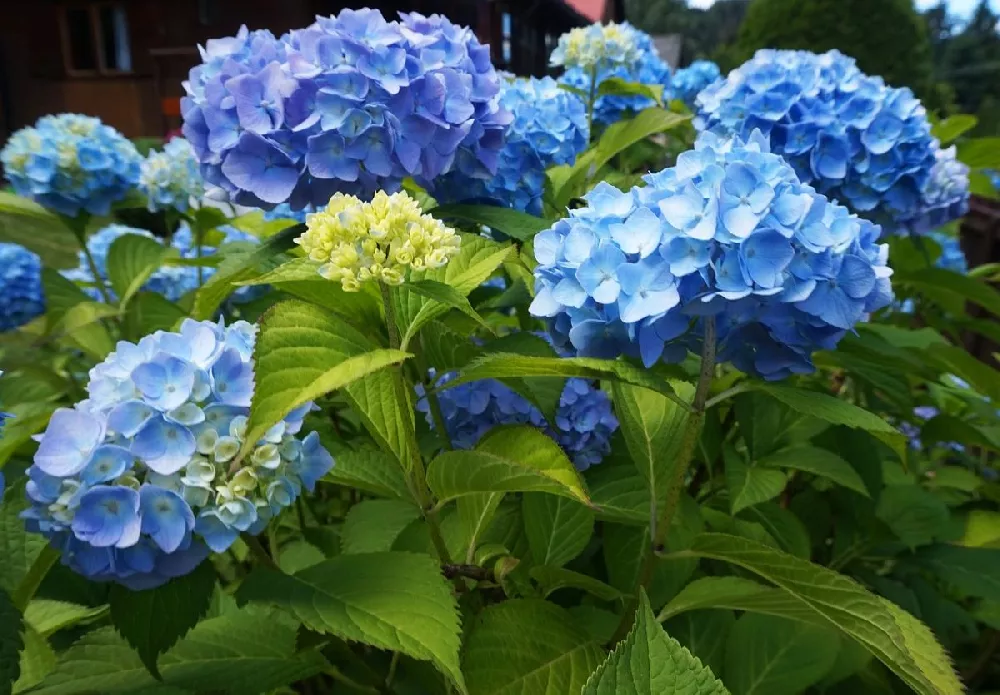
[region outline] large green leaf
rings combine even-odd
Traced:
[[[24,646],[20,654],[20,678],[14,683],[13,693],[17,695],[28,690],[38,684],[55,669],[57,662],[57,657],[47,639],[28,623],[23,632]],[[2,686],[0,692],[3,692]]]
[[[61,601],[44,599],[34,599],[28,605],[25,611],[25,620],[40,634],[46,637],[60,630],[82,623],[91,621],[107,613],[107,606],[93,607]]]
[[[810,473],[830,480],[842,486],[868,497],[869,493],[859,474],[846,460],[827,450],[807,445],[794,445],[773,453],[758,461],[759,465],[767,467],[792,469]]]
[[[483,225],[517,240],[526,241],[551,226],[551,222],[520,211],[501,207],[485,205],[451,204],[430,209],[426,213],[444,221],[455,220],[476,225]]]
[[[624,640],[617,645],[606,661],[597,668],[583,689],[582,695],[656,695],[682,692],[688,695],[728,695],[728,691],[712,672],[676,640],[666,634],[655,619],[645,592],[641,590],[639,605],[632,630]]]
[[[594,514],[592,510],[577,501],[564,497],[540,493],[525,493],[522,502],[523,522],[534,564],[560,567],[573,559],[583,551],[592,536],[594,528]]]
[[[876,516],[888,525],[903,543],[911,547],[929,544],[947,529],[949,518],[948,507],[942,497],[914,484],[890,485],[884,488],[880,495],[876,509]]]
[[[407,282],[404,286],[409,292],[414,293],[430,301],[442,305],[446,310],[450,308],[458,310],[475,321],[488,331],[492,331],[481,316],[474,310],[466,297],[463,293],[451,286],[434,280],[425,279],[420,281]],[[402,337],[401,346],[404,351],[418,331],[437,314],[438,310],[420,311],[407,328],[405,333]]]
[[[430,462],[427,472],[427,483],[438,498],[443,501],[471,494],[502,492],[529,492],[534,491],[566,496],[589,504],[582,479],[560,446],[538,430],[529,426],[509,426],[492,429],[472,450],[444,452]]]
[[[595,505],[598,518],[623,524],[644,525],[649,524],[650,512],[650,502],[648,485],[638,472],[629,466],[599,466],[588,471],[591,501]]]
[[[754,382],[754,389],[766,394],[783,403],[800,413],[811,416],[830,423],[866,430],[893,447],[903,456],[905,449],[905,437],[889,423],[877,416],[848,402],[827,394],[790,387]]]
[[[671,480],[675,477],[676,459],[684,427],[688,419],[688,412],[662,393],[624,383],[614,383],[613,388],[613,399],[623,435],[631,458],[648,485],[653,501],[664,500]],[[678,381],[670,384],[678,397],[687,402],[693,398],[694,387],[687,383]]]
[[[936,545],[919,550],[916,556],[916,561],[936,574],[944,581],[970,596],[1000,602],[1000,549],[968,547],[948,545]]]
[[[37,254],[42,260],[45,266],[52,269],[65,269],[77,267],[79,243],[72,232],[59,217],[29,199],[0,190],[0,241],[20,245]]]
[[[295,238],[304,230],[304,225],[297,225],[275,234],[258,246],[229,254],[212,275],[197,292],[192,313],[193,318],[200,320],[213,318],[221,305],[237,285],[267,272],[278,266],[287,257],[284,253],[293,247]]]
[[[490,606],[477,615],[469,629],[463,649],[462,666],[467,678],[470,695],[563,695],[580,692],[591,673],[603,658],[604,652],[585,632],[565,609],[546,601],[531,599],[517,599]]]
[[[419,660],[431,661],[464,691],[464,682],[458,663],[460,626],[455,599],[436,562],[430,556],[401,552],[378,553],[338,556],[289,576],[270,569],[256,569],[241,586],[237,595],[243,600],[273,604],[289,612],[312,630],[402,653]]]
[[[750,467],[736,451],[727,451],[725,458],[726,479],[729,488],[731,512],[735,514],[751,506],[765,502],[779,495],[784,489],[787,482],[787,476],[782,471],[756,466]]]
[[[730,633],[726,648],[724,680],[734,695],[798,695],[820,680],[832,668],[839,648],[839,637],[834,630],[807,623],[795,622],[772,616],[748,613],[739,619]]]
[[[351,507],[345,519],[341,532],[341,549],[344,554],[381,552],[390,550],[397,537],[408,525],[420,517],[420,510],[413,503],[402,500],[365,500]]]
[[[111,286],[118,298],[120,306],[125,307],[132,297],[161,265],[170,250],[154,239],[137,234],[125,234],[114,240],[107,254],[107,273]]]
[[[397,498],[409,500],[410,496],[403,474],[403,470],[397,461],[385,452],[369,447],[356,450],[335,452],[335,465],[327,475],[325,479],[344,486],[355,487],[381,497]]]
[[[0,695],[10,695],[13,685],[18,679],[20,675],[20,664],[19,653],[23,647],[22,629],[23,617],[6,591],[0,590]]]
[[[565,377],[578,377],[598,380],[603,379],[642,387],[662,394],[677,401],[681,400],[668,383],[657,375],[625,361],[604,360],[591,358],[572,358],[542,357],[499,352],[482,356],[469,364],[461,373],[460,377],[447,383],[443,388],[452,388],[461,384],[486,378]]]
[[[664,623],[665,631],[685,647],[714,673],[721,674],[723,670],[723,661],[728,634],[735,623],[734,612],[727,610],[705,610],[684,613]]]
[[[958,151],[958,159],[972,169],[995,169],[1000,168],[1000,137],[982,137],[968,140],[959,144]]]
[[[578,589],[586,592],[603,601],[616,601],[624,598],[624,594],[617,589],[588,575],[579,573],[565,568],[542,565],[530,568],[529,575],[538,585],[544,598],[557,591],[566,588]]]
[[[181,307],[159,294],[151,292],[139,291],[128,305],[124,318],[124,330],[128,336],[137,341],[146,335],[159,330],[171,330],[185,318],[187,314]]]
[[[946,145],[955,140],[963,134],[974,128],[977,124],[978,120],[975,116],[967,114],[958,114],[947,117],[935,124],[932,129],[932,135],[940,141],[942,145]]]
[[[903,274],[893,280],[901,285],[909,286],[918,291],[929,289],[933,292],[939,292],[943,291],[956,295],[962,299],[976,304],[989,311],[995,316],[1000,316],[1000,293],[985,282],[967,275],[938,268],[922,268],[922,269]]]
[[[411,402],[402,403],[398,395],[399,377],[390,370],[382,370],[368,374],[348,385],[342,394],[351,406],[351,410],[358,416],[368,432],[382,450],[394,456],[402,470],[410,467],[409,439],[408,432],[414,429],[414,408]],[[404,392],[403,396],[409,401],[410,394]]]
[[[38,556],[47,545],[45,538],[38,534],[29,534],[25,529],[23,520],[18,516],[27,506],[23,483],[10,486],[0,501],[0,578],[0,589],[13,595],[31,568]],[[4,440],[10,434],[5,431]]]
[[[142,661],[154,676],[158,674],[157,658],[169,649],[194,626],[209,608],[215,588],[215,571],[210,563],[203,563],[191,573],[175,578],[159,587],[142,591],[132,591],[118,584],[112,586],[110,594],[110,607],[112,620],[117,630],[136,651]]]
[[[853,580],[828,569],[749,540],[722,534],[704,534],[697,538],[689,549],[671,554],[680,557],[702,557],[736,565],[772,582],[817,613],[831,624],[860,642],[920,695],[958,695],[963,689],[947,655],[928,628],[910,614],[891,603],[867,591]]]
[[[655,101],[658,105],[662,105],[663,85],[655,84],[647,84],[639,82],[630,82],[618,77],[607,77],[600,80],[598,87],[598,95],[604,95],[608,94],[615,95],[644,97]]]
[[[783,590],[741,577],[729,576],[711,576],[697,579],[688,584],[661,610],[658,619],[662,621],[693,611],[708,609],[728,609],[772,615],[825,625],[827,621],[809,606]]]
[[[254,447],[263,433],[297,407],[320,396],[345,386],[365,375],[406,359],[410,355],[398,350],[377,349],[375,344],[339,317],[317,306],[296,300],[277,304],[263,317],[255,348],[256,386],[248,424],[244,452]]]

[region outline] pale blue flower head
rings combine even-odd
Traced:
[[[486,167],[471,161],[439,179],[432,192],[440,202],[480,202],[504,206],[541,216],[546,169],[552,166],[574,163],[576,156],[585,149],[589,140],[586,106],[578,96],[561,88],[551,77],[518,79],[502,83],[500,104],[513,115],[513,120],[507,128],[504,146],[499,156],[496,171],[491,173]]]
[[[202,51],[204,63],[191,71],[182,105],[185,135],[193,145],[207,183],[221,188],[235,203],[269,209],[288,202],[293,210],[325,205],[337,191],[370,199],[376,190],[397,191],[407,176],[426,186],[464,161],[494,172],[509,114],[499,106],[499,83],[487,48],[479,43],[473,32],[438,15],[400,14],[398,21],[386,21],[377,10],[345,10],[335,17],[320,17],[315,24],[277,39],[269,33],[242,31],[235,37],[210,42]]]
[[[961,218],[968,212],[970,192],[969,167],[957,159],[955,146],[945,149],[935,148],[935,164],[921,194],[919,209],[915,215],[902,221],[902,228],[907,230],[912,234],[924,234],[941,227],[954,220]]]
[[[719,358],[733,362],[740,369],[772,380],[812,370],[811,353],[833,347],[846,331],[891,300],[886,246],[876,244],[880,229],[831,202],[798,180],[793,169],[781,158],[769,152],[766,139],[757,132],[748,141],[720,138],[708,132],[700,137],[694,150],[681,154],[675,167],[644,177],[647,185],[624,193],[602,182],[585,197],[588,203],[534,238],[536,293],[530,312],[547,320],[556,344],[584,356],[613,358],[623,354],[639,358],[646,364],[683,359],[689,349],[700,350],[705,316],[716,318]]]
[[[64,215],[75,216],[82,211],[97,215],[108,215],[112,204],[122,199],[138,184],[142,159],[133,144],[118,132],[95,118],[74,114],[60,114],[42,117],[33,127],[27,127],[15,132],[0,153],[5,175],[18,194],[32,199],[44,206]]]
[[[271,518],[293,503],[303,489],[310,491],[334,463],[313,432],[302,440],[297,436],[311,403],[298,408],[267,432],[243,461],[236,458],[244,444],[254,381],[252,355],[256,328],[242,321],[229,325],[187,319],[176,333],[160,331],[135,343],[120,342],[106,360],[91,370],[87,398],[71,409],[57,409],[40,441],[25,489],[31,506],[22,514],[30,531],[42,532],[62,554],[64,564],[93,580],[118,582],[134,589],[150,588],[190,571],[210,553],[225,551],[241,532],[260,533]]]
[[[601,462],[610,451],[610,439],[619,426],[607,395],[590,381],[578,377],[567,380],[562,392],[554,423],[549,423],[541,412],[525,398],[500,381],[487,379],[467,383],[440,391],[438,396],[451,444],[458,449],[471,449],[493,426],[525,424],[539,428],[559,444],[580,471]],[[429,425],[434,426],[427,399],[421,397],[417,404],[417,411],[424,413]],[[455,373],[447,373],[436,379],[436,386],[442,386],[455,378]]]
[[[0,243],[0,333],[13,330],[31,321],[44,313],[45,305],[41,274],[41,262],[38,256],[20,245],[4,243]]]
[[[151,152],[142,164],[140,179],[140,188],[147,197],[149,210],[153,212],[166,209],[173,209],[184,213],[190,208],[192,200],[199,201],[204,195],[204,185],[191,144],[183,138],[175,138],[166,144],[163,150]]]
[[[628,64],[636,60],[643,47],[640,44],[644,37],[649,38],[627,23],[594,24],[584,27],[575,28],[560,36],[556,47],[550,57],[550,65],[589,70]]]
[[[680,100],[689,108],[694,108],[696,98],[700,92],[721,78],[720,68],[714,62],[705,60],[697,60],[686,67],[678,70],[673,76],[670,82],[669,98]]]
[[[865,76],[852,59],[834,50],[821,55],[803,51],[761,50],[749,61],[698,94],[696,126],[716,133],[746,137],[756,129],[770,137],[772,151],[786,159],[802,181],[859,215],[878,223],[890,233],[909,231],[908,225],[925,207],[922,200],[937,161],[938,142],[933,138],[926,110],[909,89],[890,88],[878,77]]]

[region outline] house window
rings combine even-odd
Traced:
[[[128,73],[132,71],[132,60],[127,15],[122,4],[115,2],[97,2],[85,4],[74,4],[63,8],[59,16],[65,69],[67,74],[73,76],[83,75]]]

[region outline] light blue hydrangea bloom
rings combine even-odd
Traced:
[[[64,215],[75,216],[82,210],[95,215],[107,215],[113,203],[122,199],[138,184],[142,159],[131,142],[115,130],[95,118],[74,114],[61,114],[42,117],[33,127],[27,127],[15,132],[0,153],[6,176],[18,194],[35,200],[42,205]]]
[[[343,10],[336,17],[320,17],[315,24],[277,39],[268,32],[242,30],[234,37],[209,41],[202,51],[203,63],[191,71],[182,105],[184,132],[193,145],[206,181],[225,190],[236,204],[265,208],[288,202],[295,211],[309,205],[324,206],[335,191],[370,199],[376,190],[395,192],[407,176],[424,186],[456,166],[481,165],[494,172],[509,114],[499,106],[499,86],[488,47],[480,44],[470,29],[457,26],[440,15],[401,14],[398,21],[387,22],[376,9]]]
[[[187,319],[177,333],[157,332],[134,344],[123,342],[89,374],[88,398],[71,409],[57,409],[39,443],[26,487],[30,506],[22,515],[30,531],[42,533],[62,554],[63,563],[92,580],[115,581],[135,590],[154,587],[197,566],[212,551],[225,552],[241,532],[259,534],[268,522],[329,471],[334,462],[314,432],[301,439],[298,435],[311,403],[296,410],[270,429],[241,463],[235,458],[243,445],[254,386],[253,351],[257,329],[244,321],[226,325]]]
[[[204,185],[191,144],[183,138],[175,138],[166,144],[162,151],[150,153],[143,163],[140,178],[140,187],[147,197],[149,210],[153,212],[166,209],[173,209],[184,213],[190,208],[192,199],[196,201],[201,200],[204,194]]]
[[[483,202],[501,205],[541,216],[546,169],[554,165],[572,164],[578,154],[586,148],[589,140],[586,106],[578,96],[561,88],[551,77],[518,79],[502,83],[501,105],[513,114],[514,119],[507,129],[504,147],[500,154],[495,174],[471,161],[439,179],[432,192],[440,202]]]
[[[928,236],[939,245],[941,252],[935,263],[936,267],[962,274],[967,273],[969,269],[967,259],[961,247],[960,241],[957,237],[938,231],[933,231]]]
[[[560,36],[556,47],[550,57],[550,65],[563,67],[567,69],[578,68],[588,71],[615,65],[624,65],[634,62],[642,48],[639,44],[641,33],[626,21],[625,23],[594,24],[584,27],[575,28]]]
[[[795,169],[800,179],[859,214],[883,226],[889,232],[909,231],[907,223],[924,211],[923,195],[937,161],[938,143],[932,135],[926,111],[910,90],[887,87],[881,78],[865,76],[852,59],[834,50],[820,55],[803,51],[761,50],[748,62],[698,94],[696,127],[745,137],[757,129],[770,137],[772,151],[784,157]]]
[[[542,413],[525,398],[497,380],[487,379],[468,383],[438,392],[439,400],[451,443],[457,449],[472,449],[483,435],[497,425],[529,424],[541,429],[562,447],[577,469],[584,470],[601,462],[610,451],[610,440],[619,424],[613,413],[610,401],[606,394],[583,378],[571,378],[566,382],[556,414],[555,427],[548,423]],[[425,414],[428,424],[434,426],[428,403],[422,396],[417,405],[417,410]],[[436,380],[438,387],[456,378],[454,373],[446,373]]]
[[[536,293],[530,313],[548,319],[554,341],[584,356],[610,358],[623,354],[640,357],[645,364],[682,359],[689,349],[700,350],[705,316],[715,316],[719,357],[746,371],[772,380],[813,370],[811,355],[817,349],[832,349],[847,330],[892,300],[886,246],[875,243],[881,230],[803,185],[783,158],[769,152],[766,138],[757,132],[748,141],[723,139],[707,132],[698,139],[694,150],[681,154],[675,167],[644,177],[647,185],[624,193],[602,182],[585,197],[588,203],[534,238]]]
[[[41,262],[38,256],[20,245],[4,243],[0,243],[0,333],[13,330],[31,321],[45,312],[45,302],[41,277]]]
[[[958,160],[956,146],[944,149],[935,146],[935,163],[930,176],[922,191],[919,209],[912,217],[901,220],[901,227],[913,234],[925,234],[963,216],[968,212],[970,193],[969,167]]]
[[[720,68],[713,61],[699,60],[692,63],[687,67],[678,70],[673,76],[670,82],[670,98],[680,100],[690,108],[694,108],[696,98],[700,92],[721,78]]]
[[[609,61],[602,62],[597,69],[598,84],[610,78],[619,78],[627,82],[664,87],[665,96],[669,96],[671,81],[671,68],[659,55],[650,36],[625,22],[620,26],[634,48],[633,58],[627,62]],[[594,109],[594,122],[607,126],[625,117],[656,105],[654,100],[640,95],[605,94],[596,98]],[[570,67],[559,79],[560,83],[589,94],[591,89],[591,70],[581,67]]]

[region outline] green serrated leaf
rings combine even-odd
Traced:
[[[483,437],[473,450],[444,452],[430,462],[427,472],[427,483],[438,498],[444,501],[471,494],[501,492],[544,492],[573,498],[589,505],[582,479],[559,445],[538,430],[529,426],[508,426],[493,429]]]
[[[141,291],[136,294],[128,305],[124,318],[124,331],[137,342],[142,337],[158,330],[164,330],[168,331],[174,329],[187,315],[184,309],[159,294]]]
[[[79,243],[74,235],[59,217],[31,200],[11,193],[0,191],[0,241],[20,245],[37,254],[47,268],[59,270],[77,267]]]
[[[493,332],[480,315],[472,307],[465,295],[454,288],[441,282],[426,279],[404,283],[404,287],[409,291],[446,307],[456,309],[473,319],[489,332]],[[431,311],[418,313],[414,320],[408,327],[401,341],[401,348],[405,350],[413,338],[422,327],[433,318]]]
[[[734,515],[747,508],[767,501],[781,494],[787,483],[787,476],[779,470],[749,466],[738,452],[727,450],[724,457],[727,483],[729,488],[731,511]]]
[[[617,601],[625,597],[621,591],[590,576],[561,567],[556,567],[543,565],[532,567],[529,571],[529,575],[538,584],[543,596],[547,597],[557,590],[568,588],[579,589],[603,601]]]
[[[516,210],[501,207],[485,205],[451,204],[430,209],[425,213],[445,221],[454,220],[488,227],[520,241],[527,241],[552,225],[550,221]]]
[[[745,578],[732,576],[698,578],[683,588],[660,612],[658,619],[663,621],[688,612],[712,608],[737,610],[789,618],[806,622],[825,624],[826,620],[807,605],[780,589]]]
[[[28,623],[23,631],[24,646],[20,654],[20,676],[14,684],[13,693],[17,695],[28,690],[38,684],[55,669],[57,662],[57,657],[47,639],[41,635]],[[0,687],[0,694],[4,689]]]
[[[955,114],[944,119],[935,124],[932,128],[932,135],[938,139],[942,145],[947,145],[975,127],[978,122],[976,116],[965,114]]]
[[[45,538],[38,534],[30,534],[25,530],[24,521],[18,516],[27,506],[23,482],[10,487],[0,501],[0,571],[0,589],[12,594],[16,591],[38,557],[47,545]],[[9,434],[9,430],[3,434],[5,441]]]
[[[664,89],[662,85],[627,81],[618,77],[607,77],[600,80],[598,87],[598,94],[603,95],[607,94],[616,95],[645,97],[652,100],[661,106]]]
[[[919,550],[914,560],[966,595],[993,601],[1000,601],[1000,549],[967,547],[948,545],[936,545]]]
[[[420,510],[413,503],[402,500],[365,500],[351,507],[345,519],[341,532],[341,547],[343,553],[348,554],[382,552],[390,550],[398,535],[411,523],[420,517]]]
[[[108,610],[107,606],[91,607],[62,601],[43,599],[34,599],[28,605],[25,611],[25,619],[39,634],[46,637],[60,630],[82,623],[88,622],[105,614]]]
[[[889,485],[881,492],[876,509],[876,516],[888,525],[903,543],[911,547],[929,544],[948,526],[949,512],[946,503],[937,495],[917,485]]]
[[[919,292],[925,289],[929,289],[935,292],[944,291],[956,295],[963,301],[968,301],[978,305],[990,312],[995,316],[1000,316],[1000,293],[985,282],[967,275],[939,268],[923,268],[918,270],[902,274],[894,281],[899,284],[910,287]]]
[[[683,431],[688,419],[688,411],[662,393],[628,384],[614,383],[613,388],[613,400],[627,448],[635,465],[648,485],[654,501],[663,500],[672,479]],[[690,402],[694,394],[694,387],[686,382],[675,381],[670,384],[671,389],[683,401]]]
[[[727,610],[704,610],[685,613],[664,623],[664,630],[687,649],[714,673],[722,673],[724,666],[723,660],[727,638],[735,622],[734,612]]]
[[[159,587],[142,591],[132,591],[118,584],[112,586],[110,594],[110,608],[112,620],[116,629],[136,651],[143,663],[154,676],[158,676],[157,659],[198,623],[210,606],[215,588],[215,572],[210,563],[203,563],[190,574],[175,578]]]
[[[397,350],[377,349],[373,343],[339,317],[311,304],[295,300],[278,304],[262,318],[255,348],[255,368],[256,386],[248,424],[243,454],[247,453],[267,430],[295,408],[322,395],[343,387],[366,375],[406,359],[410,354]]]
[[[107,275],[121,307],[125,307],[131,298],[163,263],[164,259],[170,251],[157,240],[137,234],[125,234],[114,240],[107,254]]]
[[[462,667],[467,677],[470,695],[563,695],[580,692],[588,677],[604,656],[604,650],[585,633],[566,610],[549,602],[535,599],[517,599],[489,606],[478,615],[470,627],[463,650]]]
[[[399,463],[386,453],[367,447],[358,450],[337,452],[335,464],[325,479],[331,482],[350,487],[354,487],[378,496],[410,500],[410,495]]]
[[[522,500],[522,516],[534,564],[560,567],[572,560],[583,551],[593,534],[595,520],[593,511],[582,504],[569,498],[539,493],[525,493]]]
[[[14,684],[20,677],[20,665],[19,652],[23,649],[22,627],[23,617],[6,591],[0,590],[0,695],[10,695]]]
[[[655,619],[645,592],[640,589],[640,600],[633,627],[627,637],[617,645],[606,661],[599,666],[583,688],[582,695],[617,695],[624,693],[639,695],[654,695],[683,692],[692,695],[730,695],[727,690],[714,674],[684,647],[665,633]]]
[[[395,377],[389,370],[381,370],[367,375],[348,385],[342,394],[351,406],[352,411],[357,414],[368,432],[382,450],[394,456],[402,470],[410,466],[410,458],[407,431],[414,427],[414,415],[415,409],[411,406],[404,407],[397,396]],[[404,496],[409,497],[409,492]]]
[[[595,505],[598,518],[623,524],[644,525],[649,523],[650,510],[649,505],[649,490],[646,482],[634,468],[622,466],[601,466],[590,468],[587,475],[591,496],[591,501]]]
[[[489,527],[497,509],[504,497],[504,493],[483,493],[462,496],[456,500],[456,510],[461,532],[461,539],[460,548],[464,550],[467,560],[475,557],[476,549],[480,539]]]
[[[724,680],[734,695],[797,695],[819,681],[833,666],[839,647],[839,636],[832,629],[771,616],[747,613],[738,620],[730,633],[726,647]]]
[[[920,695],[958,695],[964,691],[947,655],[928,628],[910,614],[891,603],[867,591],[853,580],[828,569],[770,548],[762,544],[732,536],[709,533],[696,538],[690,549],[671,554],[680,557],[702,557],[736,565],[772,582],[845,633],[862,643],[879,659]]]
[[[957,153],[958,159],[972,169],[995,169],[1000,168],[1000,137],[983,137],[968,140],[959,144]]]
[[[857,471],[846,461],[828,450],[806,445],[794,445],[772,453],[757,462],[760,466],[798,470],[826,478],[842,486],[868,497],[870,496],[866,486]]]
[[[458,665],[459,637],[460,626],[455,599],[436,562],[428,556],[401,552],[386,552],[335,557],[293,575],[285,575],[269,569],[256,569],[243,583],[237,593],[241,600],[268,603],[284,609],[313,630],[399,652],[420,660],[431,661],[465,693],[464,681]]]

